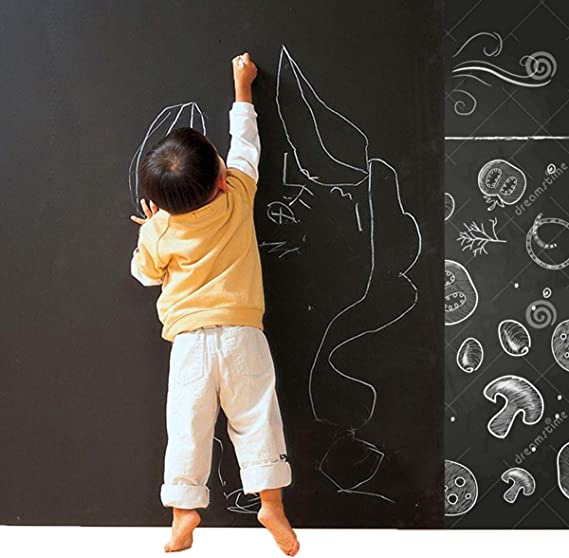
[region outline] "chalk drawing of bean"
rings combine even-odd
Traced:
[[[457,462],[449,460],[445,460],[445,516],[455,516],[462,515],[470,511],[474,506],[477,500],[478,494],[478,487],[476,479],[471,470],[465,466]]]
[[[560,449],[557,455],[557,475],[558,485],[562,493],[565,497],[569,499],[569,441]]]
[[[504,400],[503,408],[491,418],[487,426],[489,433],[496,438],[503,439],[507,437],[517,416],[520,415],[525,425],[536,425],[541,419],[544,412],[544,400],[538,389],[527,379],[512,375],[506,375],[493,380],[485,388],[483,392],[485,398],[494,403],[498,403],[498,396]]]
[[[557,319],[557,312],[555,307],[549,300],[535,300],[527,306],[525,316],[527,324],[535,329],[543,329],[548,327],[554,325]]]
[[[483,346],[481,344],[476,338],[470,337],[463,341],[457,353],[456,360],[460,369],[467,373],[471,373],[478,370],[483,362],[484,354]]]
[[[515,503],[520,493],[526,496],[530,496],[534,494],[536,486],[536,482],[533,476],[526,469],[514,467],[507,470],[501,475],[501,480],[506,483],[510,484],[509,488],[504,493],[503,497],[506,502],[510,504]]]
[[[554,358],[558,365],[565,370],[569,372],[569,320],[564,320],[557,325],[552,335],[551,343],[551,347]]]
[[[493,210],[496,205],[503,208],[506,205],[514,205],[523,197],[527,184],[527,180],[524,172],[507,161],[500,159],[495,159],[486,163],[479,172],[478,179],[478,185],[480,190],[484,195],[484,199],[491,205],[488,210]]]
[[[528,330],[520,323],[514,320],[502,320],[498,327],[498,335],[500,343],[504,351],[509,355],[515,357],[525,356],[529,351],[531,347],[531,337]]]
[[[445,193],[444,198],[444,220],[447,221],[451,218],[454,212],[455,208],[455,200],[451,194]]]
[[[473,314],[478,304],[478,293],[474,284],[466,268],[459,263],[451,260],[445,260],[445,326],[454,325],[463,321]]]

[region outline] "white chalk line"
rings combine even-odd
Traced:
[[[365,139],[365,154],[366,162],[368,159],[368,139],[361,129],[355,125],[342,115],[324,103],[300,70],[284,45],[282,45],[277,72],[276,101],[278,113],[281,120],[288,143],[291,145],[296,162],[300,172],[310,180],[318,184],[325,186],[356,186],[362,183],[367,178],[366,171],[336,158],[326,149],[321,136],[316,117],[313,110],[304,93],[299,77],[304,81],[314,96],[324,107],[344,121],[358,132]],[[332,184],[318,181],[318,177],[310,175],[309,171],[303,167],[299,160],[296,148],[292,142],[283,116],[279,99],[280,97],[280,86],[283,58],[285,54],[288,59],[301,96],[310,113],[319,142],[323,150],[330,159],[341,165],[357,172],[361,172],[364,176],[358,183],[336,183]]]
[[[349,184],[353,186],[360,184],[366,179],[368,180],[368,201],[370,209],[370,271],[365,289],[362,297],[338,312],[327,325],[316,352],[309,374],[309,396],[314,417],[317,421],[335,424],[331,421],[324,421],[318,415],[315,409],[311,386],[315,368],[330,328],[339,317],[365,300],[369,294],[375,269],[374,217],[373,203],[371,195],[372,178],[371,173],[371,161],[378,161],[390,169],[394,174],[398,204],[402,214],[412,219],[415,228],[418,241],[416,254],[412,261],[405,270],[398,273],[399,277],[405,280],[412,288],[414,292],[414,299],[411,305],[400,313],[397,317],[378,327],[364,331],[345,340],[335,346],[330,352],[327,359],[330,366],[335,372],[341,376],[370,388],[373,394],[373,402],[370,414],[361,427],[368,423],[375,410],[377,393],[373,385],[360,379],[347,375],[334,366],[331,359],[336,350],[362,336],[379,331],[395,323],[413,309],[418,299],[418,289],[406,275],[416,262],[422,250],[422,238],[417,221],[413,215],[405,210],[401,200],[400,187],[396,169],[384,160],[379,158],[369,159],[368,152],[369,139],[364,132],[349,120],[326,105],[317,94],[287,50],[283,45],[279,59],[277,75],[277,90],[276,103],[286,138],[293,151],[300,172],[313,181],[324,186],[344,186],[348,184],[334,184],[317,181],[311,176],[308,170],[303,168],[299,158],[297,150],[289,134],[279,101],[280,82],[284,54],[288,58],[299,90],[303,100],[309,110],[321,147],[328,157],[339,164],[365,173],[364,178],[356,184]],[[321,138],[316,117],[303,91],[299,76],[301,77],[317,100],[323,105],[360,133],[365,140],[365,156],[367,163],[367,170],[363,171],[336,159],[327,151]],[[382,456],[372,475],[355,486],[359,486],[372,478],[380,465],[384,454],[371,444],[367,444]],[[362,230],[358,204],[355,208],[359,229]],[[380,495],[377,495],[389,501],[393,501]]]
[[[170,116],[172,111],[177,109],[178,112],[164,136],[168,135],[174,128],[185,108],[191,106],[190,124],[193,128],[194,114],[196,110],[200,116],[203,133],[206,134],[206,129],[204,116],[199,106],[195,101],[177,104],[165,107],[161,111],[155,118],[147,130],[143,140],[135,152],[133,157],[129,166],[129,188],[132,197],[133,193],[131,174],[135,165],[134,180],[134,199],[136,202],[136,210],[140,212],[138,205],[139,197],[139,168],[141,158],[149,138]]]
[[[445,141],[533,141],[556,140],[569,140],[569,136],[548,136],[550,135],[542,136],[537,135],[533,136],[445,136]]]

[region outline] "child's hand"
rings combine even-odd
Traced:
[[[243,101],[252,102],[252,93],[251,86],[257,74],[257,68],[247,51],[243,54],[235,57],[232,61],[236,97],[236,101]]]
[[[141,203],[143,210],[147,217],[147,219],[143,219],[135,215],[131,215],[131,220],[139,224],[142,224],[148,221],[153,215],[157,213],[159,209],[151,199],[150,204],[151,209],[149,209],[145,199],[141,198]]]

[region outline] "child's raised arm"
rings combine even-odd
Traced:
[[[227,158],[227,167],[237,169],[252,177],[256,183],[258,179],[258,166],[260,155],[260,142],[257,125],[256,114],[252,101],[252,84],[257,74],[257,69],[248,52],[232,59],[235,90],[235,101],[230,112],[230,128],[231,140],[229,152]]]

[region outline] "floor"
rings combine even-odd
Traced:
[[[566,548],[567,535],[566,531],[460,531],[415,531],[348,529],[296,529],[301,546],[297,556],[301,558],[403,557],[407,556],[469,558],[488,558],[509,555],[525,556],[543,555],[543,549]],[[12,558],[44,557],[54,551],[59,558],[101,556],[112,558],[118,556],[144,558],[167,556],[162,547],[169,537],[169,528],[103,527],[50,527],[0,526],[0,555]],[[269,558],[285,556],[275,545],[270,534],[262,528],[197,528],[192,548],[178,553],[168,553],[169,556],[208,557],[225,555],[237,558]]]

